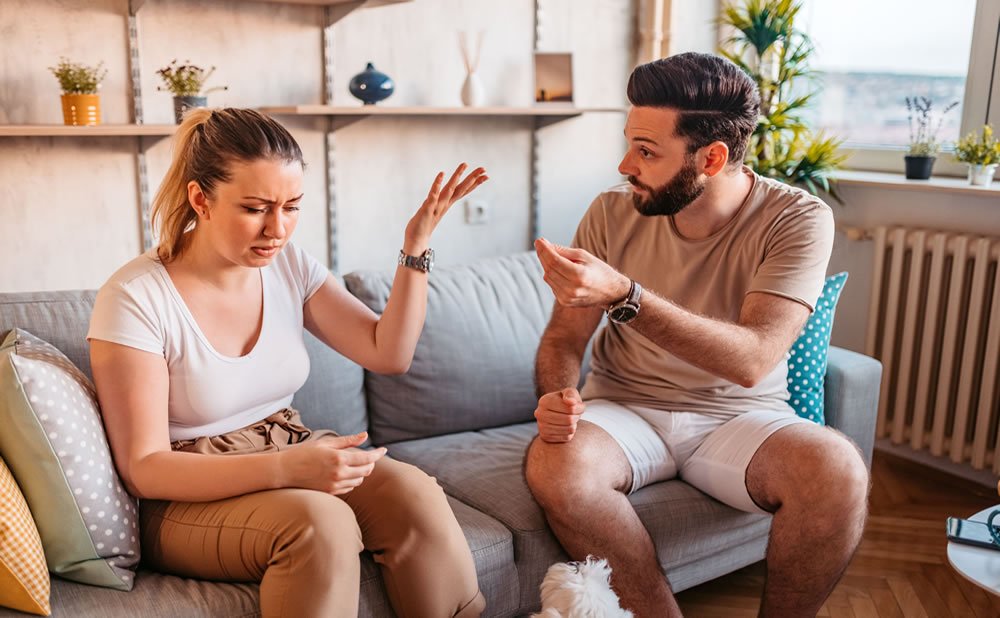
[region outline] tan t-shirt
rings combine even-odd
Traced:
[[[831,209],[822,201],[804,191],[744,170],[755,181],[750,193],[735,217],[709,238],[692,240],[679,235],[672,217],[640,215],[633,206],[631,186],[626,183],[612,188],[597,197],[579,225],[573,245],[584,249],[652,291],[690,311],[716,319],[737,323],[744,298],[748,292],[766,292],[798,301],[812,310],[822,290],[833,241],[834,223]],[[787,356],[754,388],[745,388],[709,373],[669,353],[627,325],[608,324],[598,334],[593,349],[592,368],[581,394],[586,399],[601,398],[671,411],[694,411],[727,417],[747,411],[760,409],[788,411]]]

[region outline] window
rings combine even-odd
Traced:
[[[802,0],[802,7],[795,24],[810,36],[816,48],[810,59],[810,67],[820,72],[816,84],[821,89],[805,116],[809,125],[845,139],[845,146],[857,148],[899,148],[909,144],[909,126],[905,97],[922,96],[931,100],[935,125],[948,103],[958,102],[958,106],[945,115],[937,137],[940,143],[952,142],[985,122],[989,87],[967,88],[967,82],[980,77],[970,73],[970,58],[979,53],[992,69],[996,45],[997,25],[995,6],[981,8],[977,17],[977,0]],[[987,13],[993,13],[992,38],[983,28],[982,41],[974,41],[978,19],[989,19]],[[979,0],[984,5],[999,5],[995,0]],[[985,72],[988,82],[993,70]]]

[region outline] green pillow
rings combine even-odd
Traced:
[[[798,415],[822,425],[825,424],[824,409],[824,384],[831,330],[837,302],[848,276],[848,272],[841,272],[827,278],[821,295],[818,300],[814,311],[791,348],[788,363],[788,388],[790,395],[789,403]]]
[[[139,539],[136,502],[125,490],[117,475],[106,440],[93,386],[88,378],[56,348],[21,329],[14,328],[0,346],[0,451],[23,493],[36,524],[49,570],[68,580],[129,591],[133,585],[135,567],[139,559]]]

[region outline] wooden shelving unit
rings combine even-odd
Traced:
[[[325,121],[325,174],[327,198],[329,261],[332,270],[338,271],[337,193],[334,184],[334,135],[338,129],[367,118],[519,118],[528,123],[531,130],[531,156],[530,225],[528,245],[538,232],[538,187],[539,129],[589,113],[625,113],[622,108],[584,108],[557,103],[518,107],[423,107],[382,105],[360,106],[333,106],[333,59],[332,26],[354,10],[404,4],[414,0],[251,0],[257,3],[287,4],[321,7],[322,49],[322,104],[261,107],[259,111],[278,116],[312,117]],[[135,137],[138,186],[138,207],[141,218],[141,240],[144,250],[153,244],[149,218],[150,194],[146,161],[146,149],[161,138],[174,135],[177,125],[144,124],[138,16],[140,8],[156,0],[128,0],[126,20],[128,37],[128,84],[131,103],[130,124],[106,124],[94,126],[38,125],[0,125],[0,137]],[[535,2],[535,22],[533,48],[538,50],[540,33],[539,6]]]
[[[591,112],[620,112],[625,110],[614,108],[579,108],[568,106],[504,107],[422,107],[358,106],[296,105],[298,106],[272,106],[260,108],[260,111],[271,114],[307,116],[397,116],[403,117],[414,116],[497,116],[501,117],[512,116],[539,117],[574,117]]]
[[[585,113],[598,112],[621,112],[625,110],[614,108],[579,108],[561,105],[526,107],[424,107],[361,106],[299,105],[295,106],[275,106],[259,108],[262,112],[273,115],[322,117],[330,120],[330,130],[335,131],[360,120],[371,117],[407,118],[428,117],[459,117],[482,118],[495,117],[532,119],[539,128],[564,120],[580,116]]]
[[[331,7],[343,7],[351,5],[356,5],[351,8],[371,8],[375,7],[408,2],[413,0],[253,0],[260,2],[266,2],[276,4],[292,4]],[[146,4],[147,0],[130,0],[131,7],[134,12],[139,10],[142,6]]]
[[[176,125],[112,124],[105,124],[90,126],[82,126],[47,124],[45,125],[0,125],[0,137],[141,137],[148,136],[159,137],[172,135],[176,130]]]

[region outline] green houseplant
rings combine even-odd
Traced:
[[[815,49],[807,35],[795,27],[795,18],[801,8],[801,3],[794,0],[744,0],[723,7],[719,21],[736,32],[724,42],[720,53],[738,65],[757,83],[761,95],[760,119],[748,147],[746,164],[759,174],[804,187],[815,194],[822,190],[828,192],[837,202],[842,202],[831,175],[846,159],[837,151],[843,141],[820,132],[813,133],[800,115],[819,91],[810,86],[815,73],[809,69],[808,60]]]
[[[933,103],[928,97],[905,97],[908,115],[909,131],[909,147],[907,153],[904,157],[905,167],[905,178],[910,179],[928,179],[931,175],[934,162],[941,145],[937,140],[937,136],[946,115],[958,105],[958,101],[953,102],[944,107],[935,125],[933,121]]]
[[[98,93],[102,81],[107,73],[103,62],[99,62],[95,67],[70,61],[67,57],[60,57],[57,66],[48,68],[59,82],[62,93],[61,98],[64,123],[68,125],[100,125],[100,98]]]
[[[960,139],[955,146],[955,158],[959,161],[968,164],[968,180],[971,185],[986,186],[991,184],[1000,160],[1000,141],[994,135],[992,125],[984,125],[979,136],[972,132]]]
[[[175,58],[166,66],[157,71],[163,82],[163,86],[158,87],[159,90],[170,91],[173,95],[175,120],[178,124],[182,121],[184,113],[189,109],[207,106],[207,94],[216,91],[229,89],[225,86],[221,86],[205,89],[205,84],[217,68],[213,66],[206,69],[190,64],[190,60],[185,60],[185,64],[179,64]]]

